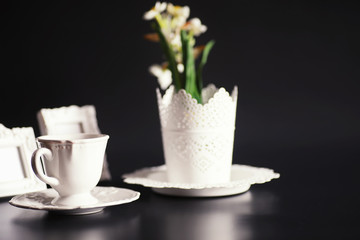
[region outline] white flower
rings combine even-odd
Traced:
[[[178,68],[179,73],[183,73],[184,71],[184,65],[182,63],[178,63],[177,66],[177,70]]]
[[[207,27],[201,23],[200,19],[198,18],[193,18],[185,25],[185,29],[192,31],[195,36],[199,36],[200,34],[205,32],[207,29]]]
[[[181,46],[181,38],[179,34],[171,34],[169,38],[169,40],[173,47],[177,49],[181,48],[182,44]]]
[[[149,70],[151,74],[152,74],[158,78],[158,82],[160,86],[161,89],[164,90],[168,88],[172,82],[172,74],[170,70],[159,65],[155,64],[155,65],[150,66]]]
[[[167,3],[165,2],[159,3],[161,2],[156,2],[155,6],[150,10],[146,12],[145,13],[143,17],[145,20],[149,20],[153,19],[159,14],[163,12],[167,7]]]
[[[167,12],[172,18],[171,23],[171,27],[177,32],[179,32],[181,27],[185,24],[190,14],[190,8],[187,6],[182,6],[184,7],[178,6],[174,6],[173,4],[169,3],[168,2],[167,8]]]
[[[178,6],[174,6],[173,4],[169,3],[167,6],[167,11],[172,15],[177,18],[178,17],[186,20],[189,17],[190,13],[190,8],[187,6],[182,6],[184,7]]]

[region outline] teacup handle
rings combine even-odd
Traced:
[[[36,176],[42,181],[52,186],[56,186],[59,185],[59,181],[57,178],[46,176],[43,172],[41,161],[41,156],[45,156],[45,161],[52,161],[53,157],[53,155],[50,149],[46,148],[40,148],[36,150],[35,151],[32,156],[31,159],[32,168]]]

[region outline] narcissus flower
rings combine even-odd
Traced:
[[[151,26],[155,33],[146,34],[145,39],[155,42],[159,42],[167,62],[162,65],[152,65],[149,69],[152,75],[157,77],[161,89],[165,90],[170,84],[174,84],[176,91],[183,89],[190,94],[200,103],[202,103],[201,91],[203,86],[202,79],[202,72],[210,51],[214,45],[214,41],[210,41],[206,44],[202,46],[196,46],[195,37],[203,33],[207,30],[206,26],[202,24],[199,18],[188,19],[190,15],[190,8],[187,6],[178,6],[171,3],[166,3],[156,2],[155,6],[144,14],[144,19],[149,20],[153,20]]]
[[[173,18],[172,25],[175,27],[180,27],[186,23],[186,19],[189,17],[190,13],[190,8],[187,6],[174,6],[173,4],[169,3],[168,2],[167,8],[167,12],[173,16]]]
[[[191,31],[195,36],[198,36],[203,33],[206,32],[207,28],[206,26],[202,24],[200,19],[198,18],[194,18],[189,21],[188,21],[184,27],[184,29]]]
[[[172,82],[172,74],[170,70],[159,65],[155,64],[155,65],[150,66],[149,70],[151,74],[152,74],[157,77],[158,81],[159,84],[161,89],[164,90],[168,88]]]
[[[149,20],[153,19],[158,15],[162,13],[167,7],[167,3],[163,2],[162,3],[158,2],[156,2],[155,6],[153,8],[146,12],[145,13],[143,17],[145,20]]]

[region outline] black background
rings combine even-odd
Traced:
[[[172,1],[177,4],[191,6],[191,17],[199,17],[208,28],[207,32],[196,40],[200,44],[215,38],[216,44],[210,55],[204,74],[205,84],[214,83],[231,91],[234,85],[239,86],[239,92],[234,149],[234,163],[268,167],[281,173],[281,178],[272,184],[274,191],[281,191],[284,207],[283,211],[297,209],[292,204],[302,207],[293,213],[307,212],[314,219],[304,227],[306,216],[291,230],[314,230],[318,223],[324,229],[330,226],[340,226],[338,234],[328,236],[340,237],[356,228],[351,218],[358,216],[359,189],[358,185],[360,121],[359,81],[360,77],[360,10],[355,1],[220,1]],[[8,128],[33,126],[36,136],[40,135],[35,114],[41,108],[50,108],[63,106],[92,104],[96,107],[99,126],[102,132],[110,135],[107,153],[111,172],[115,181],[120,182],[122,174],[143,167],[163,164],[163,156],[159,120],[155,92],[157,85],[156,79],[148,73],[148,67],[163,60],[160,45],[144,40],[143,35],[151,31],[149,22],[142,20],[143,13],[152,7],[155,2],[142,0],[86,3],[60,1],[43,3],[8,3],[1,7],[1,71],[0,122]]]
[[[338,3],[318,3],[302,1],[225,1],[221,3],[205,1],[177,1],[173,3],[191,6],[191,17],[199,17],[209,30],[196,40],[200,44],[215,38],[216,44],[210,56],[204,74],[205,84],[214,83],[231,91],[234,85],[238,85],[239,89],[234,156],[234,162],[273,167],[298,166],[306,168],[315,161],[324,165],[346,163],[357,157],[360,118],[358,90],[359,72],[359,9],[356,5],[344,2]],[[148,73],[148,66],[164,61],[158,44],[145,41],[142,35],[151,32],[149,23],[142,19],[142,14],[153,5],[152,1],[77,3],[61,2],[47,3],[12,3],[2,9],[1,66],[1,108],[0,122],[7,127],[33,126],[36,136],[40,135],[35,113],[41,108],[91,104],[95,105],[100,129],[111,137],[108,147],[109,163],[117,167],[111,171],[115,177],[126,171],[143,166],[159,165],[163,162],[159,119],[155,93],[156,79]]]
[[[314,1],[224,1],[220,3],[208,1],[177,1],[173,3],[191,6],[191,17],[199,17],[209,30],[196,40],[199,45],[215,38],[216,43],[204,72],[205,84],[214,83],[231,91],[234,85],[238,85],[239,89],[234,156],[234,162],[273,167],[281,167],[287,165],[300,165],[304,167],[316,161],[324,165],[344,163],[357,156],[357,144],[360,133],[359,122],[360,118],[358,90],[359,72],[359,9],[356,5],[345,1],[321,3]],[[149,65],[163,62],[161,50],[158,44],[143,40],[143,34],[151,32],[149,22],[143,20],[142,15],[155,3],[144,1],[127,1],[87,3],[56,1],[44,3],[9,3],[1,8],[2,23],[1,52],[1,79],[0,122],[7,127],[33,126],[36,136],[40,135],[35,113],[41,108],[91,104],[95,105],[100,129],[111,137],[107,150],[110,164],[116,165],[117,169],[112,169],[114,176],[141,166],[157,165],[163,162],[159,119],[155,93],[156,79],[147,72]]]

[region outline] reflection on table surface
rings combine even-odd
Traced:
[[[164,196],[153,193],[147,189],[140,200],[132,203],[107,208],[102,212],[97,214],[81,216],[63,216],[48,212],[16,208],[9,205],[4,199],[0,204],[0,211],[2,216],[6,216],[6,219],[2,218],[2,225],[0,229],[4,229],[3,234],[4,239],[24,239],[24,235],[28,239],[75,239],[79,240],[112,239],[202,239],[210,240],[215,239],[229,240],[234,239],[252,239],[256,234],[253,221],[249,221],[251,216],[271,214],[277,208],[277,197],[270,192],[260,191],[251,191],[235,196],[212,198],[181,198]]]
[[[151,207],[146,209],[141,216],[141,230],[144,240],[146,235],[156,235],[155,239],[205,239],[209,240],[216,239],[228,240],[233,239],[250,239],[255,234],[251,224],[247,220],[251,215],[271,213],[276,206],[276,197],[268,192],[248,192],[235,196],[215,198],[198,198],[194,199],[165,197],[158,195],[151,195],[149,200]]]
[[[31,210],[16,208],[10,205],[5,201],[0,204],[0,213],[7,216],[6,226],[1,226],[0,229],[5,228],[5,234],[2,239],[50,239],[54,240],[73,239],[82,240],[105,239],[136,239],[136,236],[138,227],[139,215],[128,212],[124,205],[106,209],[102,212],[95,214],[79,216],[73,216],[59,215],[55,213],[49,213],[45,211]]]

